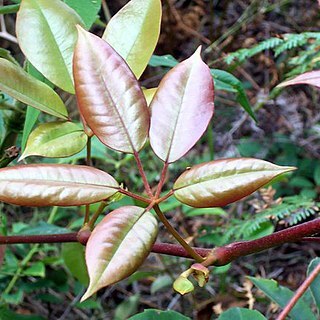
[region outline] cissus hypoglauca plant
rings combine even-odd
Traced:
[[[25,150],[21,158],[33,155],[52,157],[66,156],[80,151],[86,144],[90,151],[90,139],[94,135],[106,146],[117,151],[133,155],[143,182],[145,191],[143,195],[124,188],[110,174],[87,165],[35,164],[21,165],[0,169],[0,200],[8,203],[25,206],[79,206],[100,202],[99,210],[90,218],[87,212],[79,237],[79,242],[87,242],[85,256],[90,282],[89,287],[82,298],[83,301],[102,288],[122,280],[137,270],[151,251],[157,236],[159,219],[196,263],[176,280],[174,288],[182,294],[192,291],[194,285],[186,278],[192,274],[202,287],[208,279],[208,268],[214,258],[212,253],[205,258],[188,245],[168,221],[161,210],[161,203],[172,196],[187,205],[200,208],[223,206],[248,196],[280,174],[290,171],[295,168],[278,166],[262,160],[246,158],[225,159],[199,164],[189,168],[176,179],[171,190],[163,192],[168,167],[187,153],[203,135],[214,113],[214,83],[209,67],[201,60],[201,47],[188,59],[180,63],[168,72],[160,83],[149,106],[137,79],[142,73],[151,55],[158,37],[161,13],[160,1],[131,1],[109,24],[102,39],[86,31],[80,18],[59,0],[22,0],[17,20],[17,33],[22,51],[33,65],[54,84],[71,93],[75,92],[84,130],[80,130],[69,118],[63,102],[49,86],[33,78],[18,66],[4,59],[0,59],[0,70],[7,73],[0,85],[1,90],[21,101],[65,120],[41,125],[31,133]],[[122,43],[114,35],[113,31],[119,27],[128,28],[127,22],[133,15],[138,22],[141,11],[145,18],[150,10],[157,15],[155,33],[150,35],[146,30],[151,27],[144,22],[136,39],[124,39]],[[158,185],[150,187],[139,153],[148,140],[155,155],[164,162]],[[46,54],[40,52],[38,44],[30,45],[34,40],[26,25],[30,19],[47,20],[46,26],[56,20],[68,24],[54,33],[52,39],[44,39],[41,29],[37,28],[38,36],[45,44]],[[123,206],[109,213],[95,226],[96,220],[111,200],[116,198],[120,193],[145,203],[145,207],[133,206]],[[148,35],[145,40],[154,44],[145,51],[141,43],[137,50],[142,32]],[[67,135],[75,141],[66,153],[63,139]],[[48,53],[48,40],[52,41],[52,52]],[[61,63],[50,63],[58,57]],[[59,25],[53,23],[50,32]],[[131,50],[122,50],[129,45]],[[36,16],[39,10],[43,16]]]

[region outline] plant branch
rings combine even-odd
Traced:
[[[155,196],[156,199],[158,199],[160,195],[162,188],[165,182],[165,178],[167,173],[168,167],[169,166],[168,162],[165,162],[162,170],[159,182],[157,188]]]
[[[140,175],[141,175],[145,189],[145,190],[150,197],[153,198],[153,194],[148,181],[142,165],[141,160],[139,156],[138,152],[134,151],[134,157],[136,161]]]
[[[193,249],[180,235],[173,227],[169,222],[157,204],[153,207],[159,218],[164,225],[170,233],[181,245],[189,254],[192,258],[193,258],[198,262],[202,262],[204,261],[203,257],[202,257],[195,251]]]
[[[97,210],[93,215],[90,220],[87,224],[88,228],[89,227],[92,231],[94,227],[94,225],[99,216],[103,211],[108,204],[106,201],[102,201],[100,204],[100,205]]]
[[[119,192],[125,195],[142,202],[145,203],[150,204],[151,200],[147,198],[134,193],[122,188],[119,188]]]
[[[306,291],[314,280],[319,275],[320,271],[320,265],[319,263],[316,267],[306,279],[298,289],[294,295],[280,314],[277,318],[277,320],[285,320],[291,311],[298,301]]]

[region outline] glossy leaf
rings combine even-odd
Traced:
[[[206,129],[213,114],[214,108],[213,97],[214,99],[213,84],[213,80],[210,74],[210,70],[206,64],[200,58],[200,47],[191,57],[170,70],[162,80],[154,97],[151,103],[151,113],[150,142],[154,151],[159,158],[166,162],[173,162],[177,160],[190,150],[202,135]]]
[[[220,91],[218,90],[224,91],[231,92],[236,94],[236,99],[247,113],[256,121],[256,119],[247,96],[244,89],[242,82],[230,73],[223,70],[215,69],[210,69],[211,74],[214,79],[214,83],[215,91]],[[159,66],[172,68],[178,64],[178,62],[175,58],[170,55],[166,55],[160,56],[156,55],[152,55],[152,56],[148,64],[153,67],[159,67]]]
[[[38,164],[30,164],[0,169],[0,201],[18,205],[31,206],[77,206],[97,202],[108,198],[117,192],[118,188],[118,184],[111,175],[105,172],[91,167],[76,165]]]
[[[121,9],[109,22],[103,35],[103,39],[107,41],[126,61],[137,78],[139,78],[145,69],[156,46],[160,34],[161,12],[161,0],[131,0],[128,4]]]
[[[107,42],[88,32],[79,27],[79,36],[75,51],[74,64],[74,73],[77,99],[80,112],[87,124],[98,138],[106,145],[111,148],[122,152],[133,153],[140,150],[143,146],[147,138],[149,123],[149,111],[142,91],[137,81],[129,68],[122,58],[117,54]]]
[[[55,91],[45,84],[30,75],[18,66],[0,57],[0,74],[5,75],[0,78],[0,90],[14,98],[24,103],[32,106],[42,111],[63,119],[68,119],[68,114],[65,105]]]
[[[219,316],[218,320],[250,320],[267,320],[261,313],[255,310],[251,310],[243,308],[235,307],[234,307],[224,312]]]
[[[144,310],[144,312],[137,314],[132,317],[131,317],[127,320],[191,320],[190,318],[183,315],[177,312],[171,310],[167,311],[163,311],[155,309],[146,309],[148,310]]]
[[[126,206],[117,209],[108,214],[96,227],[93,231],[88,241],[86,248],[86,261],[90,279],[90,284],[85,294],[81,300],[85,300],[101,288],[118,282],[132,274],[143,262],[146,257],[149,253],[157,235],[158,228],[156,218],[149,212],[147,212],[142,208],[134,206]]]
[[[74,277],[81,283],[86,286],[88,285],[89,279],[87,270],[85,262],[85,247],[79,243],[62,243],[62,257],[66,266]]]
[[[194,207],[218,207],[223,206],[241,199],[249,195],[272,180],[272,179],[281,174],[296,169],[293,167],[286,167],[278,166],[266,161],[249,158],[233,158],[231,159],[225,159],[217,160],[197,165],[186,171],[177,179],[174,185],[174,194],[179,201]]]
[[[63,0],[66,4],[77,12],[82,19],[87,29],[89,29],[96,20],[98,17],[98,13],[101,7],[101,0]]]
[[[87,136],[79,126],[71,122],[52,122],[48,123],[40,124],[29,136],[25,150],[19,160],[21,160],[29,156],[58,157],[66,157],[71,156],[81,151],[86,146],[87,140]]]
[[[252,277],[248,277],[253,283],[271,299],[278,304],[282,308],[284,308],[293,296],[294,293],[290,290],[280,285],[274,280],[256,278]],[[306,319],[311,320],[316,320],[315,316],[314,316],[312,311],[308,305],[302,297],[296,304],[293,308],[289,314],[292,320],[302,320]]]
[[[318,275],[313,281],[310,286],[311,292],[319,311],[320,311],[320,275]],[[308,267],[308,276],[320,263],[320,258],[314,258],[310,263]]]
[[[194,291],[194,286],[190,280],[183,276],[179,276],[174,282],[173,284],[173,288],[174,290],[182,295],[184,295],[193,291]]]
[[[74,93],[72,74],[72,59],[74,47],[77,37],[76,24],[84,24],[76,12],[60,0],[22,0],[19,11],[17,15],[16,28],[17,37],[21,49],[29,61],[47,78],[53,83],[67,92]]]
[[[320,88],[320,70],[315,71],[308,72],[301,74],[294,78],[283,82],[278,85],[277,87],[284,87],[292,85],[302,84],[306,84],[314,86],[318,88]]]

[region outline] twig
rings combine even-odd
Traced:
[[[277,320],[285,320],[286,318],[289,314],[298,301],[306,291],[318,275],[320,272],[320,265],[319,263],[316,267],[306,279],[299,288],[294,295],[280,314],[277,318]]]

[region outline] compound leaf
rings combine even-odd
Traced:
[[[42,164],[30,164],[0,169],[0,200],[12,204],[28,206],[75,206],[88,204],[101,201],[110,197],[118,191],[118,184],[114,178],[105,172],[91,167],[78,165]]]
[[[190,150],[202,135],[206,129],[213,114],[214,110],[214,103],[213,80],[211,76],[209,67],[201,60],[200,53],[200,47],[190,58],[179,64],[168,72],[162,80],[154,97],[150,105],[151,111],[150,142],[154,151],[159,158],[166,162],[173,162],[177,160]]]
[[[47,85],[31,76],[20,67],[7,60],[0,58],[0,72],[3,76],[0,79],[0,90],[6,93],[12,97],[39,110],[63,119],[68,119],[68,114],[66,108],[63,102],[53,89],[48,86]]]
[[[76,24],[84,24],[76,12],[60,0],[22,0],[19,11],[17,15],[16,28],[17,37],[21,49],[29,61],[48,79],[53,83],[67,92],[74,93],[72,74],[72,59],[74,47],[77,37]]]
[[[134,206],[126,206],[117,209],[108,214],[96,227],[93,231],[88,241],[86,248],[86,260],[90,281],[89,287],[80,301],[84,301],[101,288],[118,282],[132,274],[143,262],[146,257],[149,253],[157,235],[158,230],[157,221],[151,213],[142,208]]]
[[[51,122],[49,123],[40,124],[30,135],[27,142],[25,150],[19,160],[21,160],[29,156],[36,155],[34,156],[53,157],[67,157],[75,154],[81,151],[86,146],[87,140],[87,136],[79,126],[71,122]]]
[[[266,161],[249,158],[233,158],[227,159],[217,160],[197,165],[186,171],[178,178],[174,184],[174,194],[177,199],[182,202],[193,207],[205,208],[206,207],[218,207],[223,206],[241,199],[249,195],[272,180],[272,179],[281,174],[296,169],[293,167],[284,167],[276,165]]]
[[[144,95],[136,79],[125,62],[107,42],[79,27],[79,36],[75,51],[74,62],[74,74],[77,99],[80,112],[85,121],[100,141],[109,147],[116,150],[127,153],[133,153],[139,151],[143,146],[147,138],[149,126],[149,112]]]
[[[103,39],[107,41],[122,57],[127,63],[137,78],[139,78],[145,69],[156,46],[160,34],[161,12],[161,0],[132,0],[117,13],[109,22],[103,35]]]

